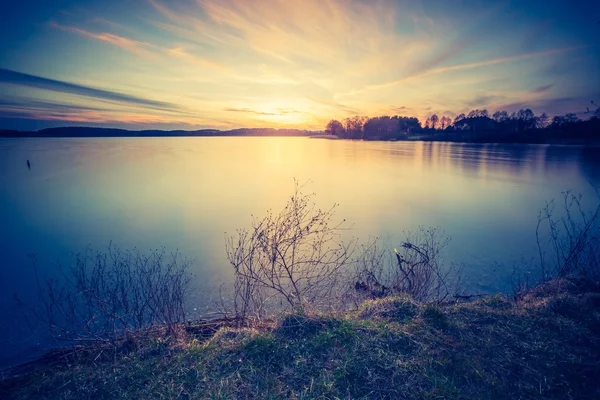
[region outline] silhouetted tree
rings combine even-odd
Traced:
[[[464,113],[461,113],[457,116],[456,116],[453,122],[453,124],[456,129],[460,129],[461,122],[466,118],[466,117]]]
[[[431,119],[432,118],[428,117],[425,122],[424,128],[429,129],[431,125]]]
[[[344,121],[346,137],[350,139],[358,139],[363,138],[363,129],[365,124],[369,117],[359,116],[354,116],[345,119]]]
[[[472,110],[467,116],[467,118],[489,117],[489,113],[487,109],[482,109],[484,110],[475,109],[477,110]]]
[[[554,116],[552,120],[551,127],[556,128],[554,129],[559,128],[563,126],[565,122],[565,117],[563,116]]]
[[[535,128],[537,124],[537,119],[535,115],[531,109],[522,109],[515,113],[512,113],[508,121],[505,122],[505,128],[512,130],[515,132],[521,132]]]
[[[569,113],[565,115],[564,119],[565,123],[570,124],[571,124],[575,123],[579,121],[579,119],[575,113]]]
[[[447,116],[443,116],[440,121],[441,129],[445,129],[450,126],[452,122],[451,118]]]
[[[493,115],[492,117],[496,122],[501,123],[502,123],[508,120],[509,118],[507,111],[496,111]]]
[[[591,101],[591,104],[596,107],[596,110],[594,112],[594,117],[599,118],[600,118],[600,106],[598,105],[593,101]]]
[[[381,116],[368,119],[363,128],[364,134],[364,138],[370,139],[371,138],[387,139],[404,137],[411,132],[420,128],[420,124],[417,118],[413,118],[396,116],[392,117],[386,116]]]
[[[431,116],[430,119],[432,129],[436,129],[437,124],[439,121],[439,117],[435,114]]]
[[[418,118],[412,117],[398,117],[399,123],[399,130],[401,134],[409,134],[413,132],[417,131],[421,129],[421,124]]]
[[[343,123],[335,120],[330,121],[325,129],[327,133],[342,131],[337,136],[353,139],[375,139],[379,140],[394,139],[406,139],[411,133],[419,133],[426,140],[438,140],[488,142],[543,143],[550,141],[589,140],[600,141],[600,108],[593,101],[592,103],[597,109],[593,111],[589,110],[585,114],[594,114],[590,119],[584,120],[579,119],[576,114],[571,113],[564,116],[555,116],[551,119],[545,112],[537,117],[531,109],[526,108],[510,114],[506,111],[496,111],[491,116],[487,109],[476,109],[471,111],[466,115],[462,113],[456,116],[453,122],[448,116],[439,117],[435,114],[427,118],[423,128],[417,118],[398,116],[382,116],[370,118],[358,116],[346,118]],[[438,128],[445,131],[443,135],[437,133]]]
[[[545,113],[542,113],[541,115],[537,117],[536,126],[537,128],[542,129],[546,128],[548,125],[550,120],[549,116]]]
[[[365,123],[363,128],[365,137],[390,138],[394,136],[398,132],[399,128],[398,117],[391,118],[388,116],[379,117],[371,118]]]
[[[327,134],[331,135],[335,135],[341,137],[343,137],[345,133],[344,131],[344,127],[340,121],[336,120],[331,120],[327,125],[325,131]]]

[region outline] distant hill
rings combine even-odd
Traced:
[[[230,130],[225,130],[207,129],[191,131],[179,130],[168,131],[158,130],[144,130],[136,131],[121,129],[102,128],[92,127],[63,127],[61,128],[52,128],[35,131],[0,130],[0,138],[18,138],[33,137],[40,138],[63,137],[75,138],[76,137],[186,137],[234,136],[309,136],[316,133],[307,130],[291,129],[257,128],[245,128]]]

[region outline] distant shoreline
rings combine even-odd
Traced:
[[[243,128],[225,131],[210,129],[192,131],[176,130],[172,131],[154,130],[146,130],[134,131],[122,129],[96,128],[90,127],[67,127],[63,128],[52,128],[34,131],[0,130],[0,139],[5,138],[15,139],[24,138],[148,138],[204,137],[303,137],[311,139],[340,140],[374,142],[429,142],[452,143],[489,144],[522,144],[545,145],[582,146],[600,146],[600,140],[593,141],[580,139],[558,139],[542,141],[538,140],[504,141],[462,140],[443,139],[424,135],[402,138],[385,139],[381,138],[355,139],[344,138],[337,136],[313,131],[294,129],[248,128]]]
[[[123,129],[119,129],[88,127],[62,127],[60,128],[52,128],[33,131],[0,130],[0,138],[90,138],[113,137],[222,137],[255,136],[302,137],[307,137],[312,135],[319,134],[319,132],[306,130],[294,129],[250,128],[244,128],[228,130],[205,129],[192,131],[178,130],[167,131],[165,130],[143,130],[135,131]]]

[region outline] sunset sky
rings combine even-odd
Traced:
[[[37,129],[54,126],[83,125],[129,128],[182,129],[256,127],[286,127],[320,129],[332,118],[340,119],[354,115],[404,115],[425,118],[433,113],[452,116],[476,108],[514,111],[524,107],[553,115],[575,112],[581,116],[592,100],[600,101],[600,1],[515,0],[497,1],[469,0],[102,0],[5,0],[0,17],[0,129]]]

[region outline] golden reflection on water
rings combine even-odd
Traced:
[[[299,138],[207,138],[50,139],[0,142],[1,215],[10,223],[10,234],[3,232],[15,258],[38,248],[77,251],[90,245],[103,247],[111,240],[125,247],[154,248],[164,245],[196,258],[199,269],[209,271],[210,280],[226,279],[230,272],[224,256],[224,234],[250,226],[251,215],[260,217],[269,209],[279,210],[293,191],[295,178],[301,183],[310,182],[304,189],[315,194],[316,204],[324,208],[339,202],[338,216],[347,219],[352,229],[346,234],[361,238],[391,235],[398,241],[404,231],[413,230],[419,225],[444,227],[453,240],[449,253],[449,259],[466,262],[476,269],[493,260],[514,259],[529,251],[533,242],[536,217],[544,202],[557,196],[566,188],[589,194],[588,182],[598,178],[597,152],[586,148],[521,145],[488,145],[418,142],[380,142],[340,141]],[[26,158],[32,161],[32,171],[23,168]]]

